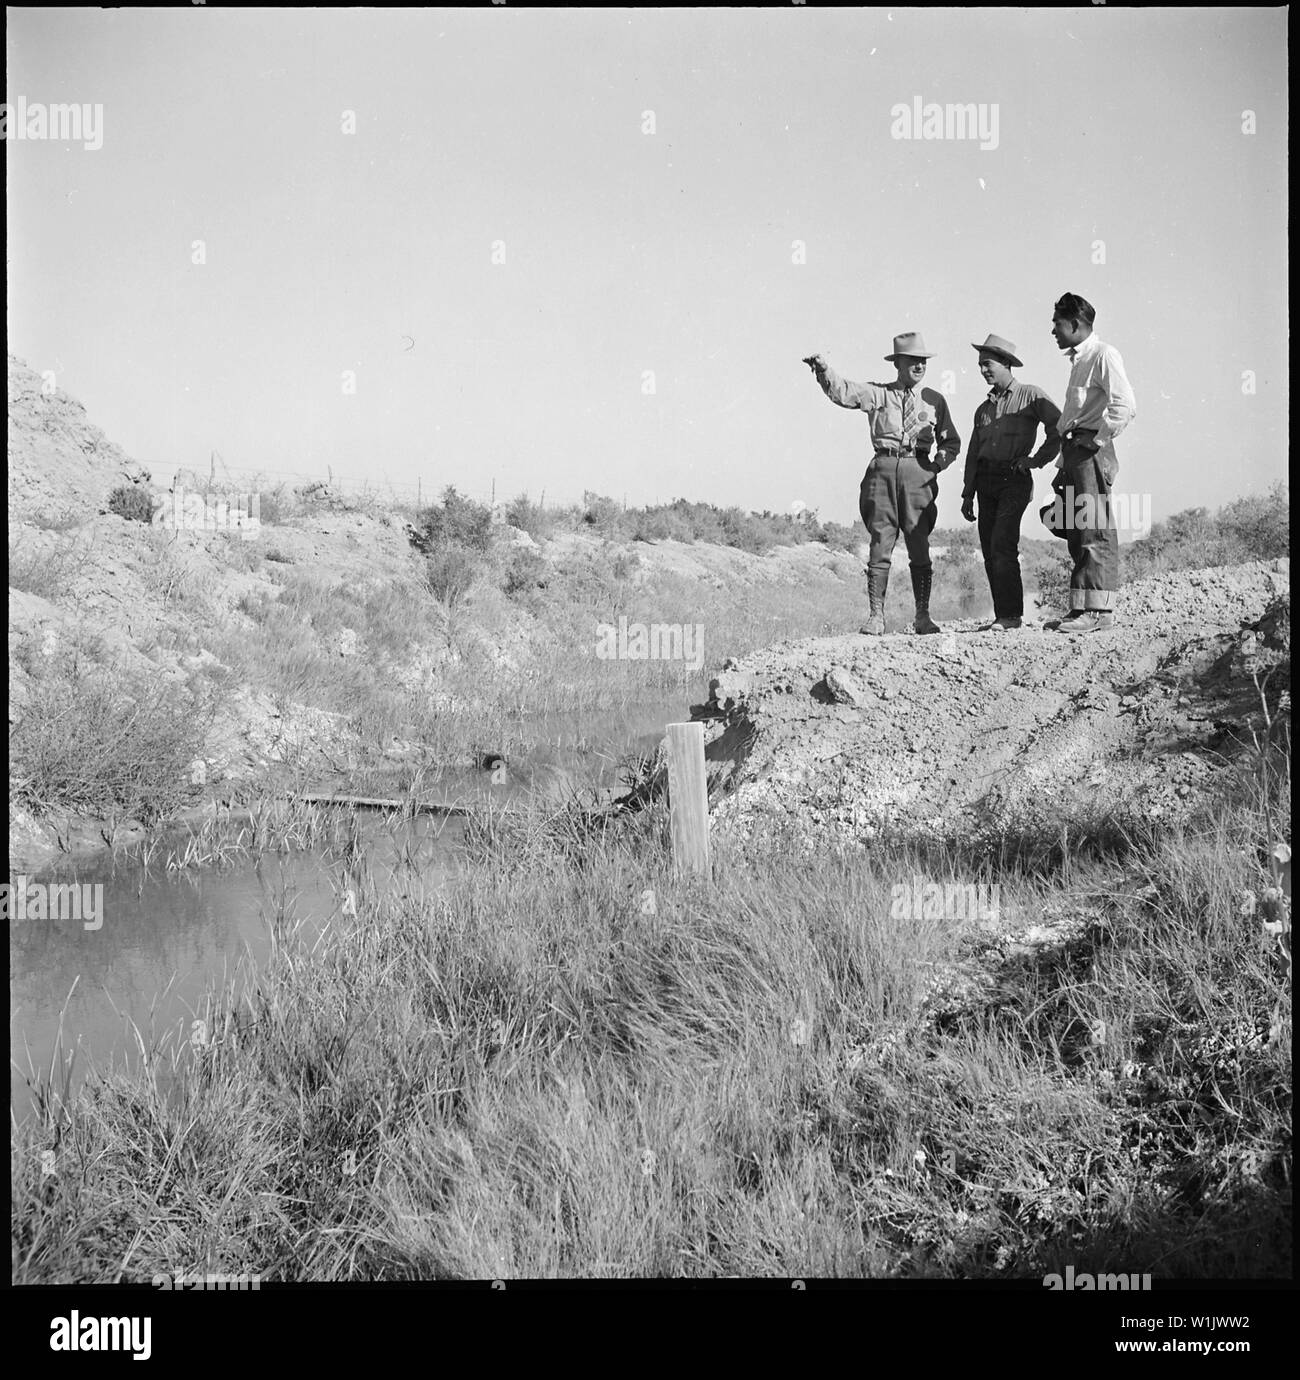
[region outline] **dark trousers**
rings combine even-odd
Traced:
[[[1056,495],[1056,504],[1073,564],[1071,579],[1071,610],[1112,611],[1115,607],[1119,570],[1119,543],[1110,500],[1115,473],[1106,474],[1100,453],[1089,453],[1067,444],[1062,453],[1062,465],[1053,484]]]
[[[937,472],[927,463],[923,464],[911,455],[892,456],[878,453],[864,475],[860,489],[860,513],[870,539],[869,573],[887,579],[897,535],[903,534],[912,570],[929,570],[931,566],[928,540],[937,516]]]
[[[996,618],[1021,618],[1024,610],[1023,589],[1018,553],[1021,520],[1033,494],[1032,474],[990,470],[982,466],[976,478],[978,532]]]

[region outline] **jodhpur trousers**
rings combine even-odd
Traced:
[[[863,478],[860,489],[860,512],[870,539],[869,574],[887,578],[897,535],[903,534],[912,570],[930,570],[929,539],[937,517],[937,472],[929,463],[923,464],[914,456],[877,453]]]

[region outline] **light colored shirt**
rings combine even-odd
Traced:
[[[1117,466],[1113,443],[1136,416],[1135,398],[1118,351],[1093,334],[1067,353],[1073,361],[1064,406],[1057,428],[1062,437],[1075,428],[1095,429],[1097,434],[1093,438],[1101,453]]]
[[[974,495],[981,461],[993,472],[1008,472],[1011,461],[1030,456],[1039,424],[1044,427],[1044,440],[1032,462],[1035,468],[1045,465],[1057,456],[1062,442],[1056,427],[1061,413],[1045,391],[1038,386],[1013,379],[1004,391],[993,387],[975,412],[973,432],[967,449],[964,471],[963,498]]]
[[[960,437],[953,426],[945,397],[935,390],[922,387],[905,388],[895,380],[888,383],[856,383],[843,379],[824,361],[816,370],[816,376],[828,398],[838,406],[865,411],[870,418],[872,449],[878,452],[882,447],[905,450],[925,449],[928,445],[927,427],[932,428],[936,451],[933,463],[936,469],[946,468],[956,458],[961,446]],[[911,412],[904,430],[903,407],[905,391],[912,393]]]

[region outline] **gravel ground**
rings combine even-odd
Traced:
[[[1107,815],[1119,821],[1176,818],[1213,790],[1233,744],[1262,724],[1261,703],[1250,671],[1289,653],[1289,561],[1278,561],[1160,576],[1123,589],[1115,630],[1072,638],[1034,626],[1001,637],[970,621],[947,624],[940,635],[852,636],[787,642],[728,665],[713,681],[710,700],[695,713],[706,720],[715,826],[745,833],[779,820],[809,833],[865,842],[885,831],[936,838],[985,833],[997,837]]]

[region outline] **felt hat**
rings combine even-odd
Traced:
[[[893,341],[893,353],[886,355],[884,359],[891,362],[895,361],[900,356],[907,356],[923,358],[933,357],[933,353],[926,350],[923,338],[918,332],[907,332],[894,336]]]
[[[981,353],[989,353],[995,355],[1012,367],[1023,367],[1022,361],[1016,356],[1016,347],[1012,342],[994,334],[989,334],[983,344],[976,345],[972,342],[973,348]]]

